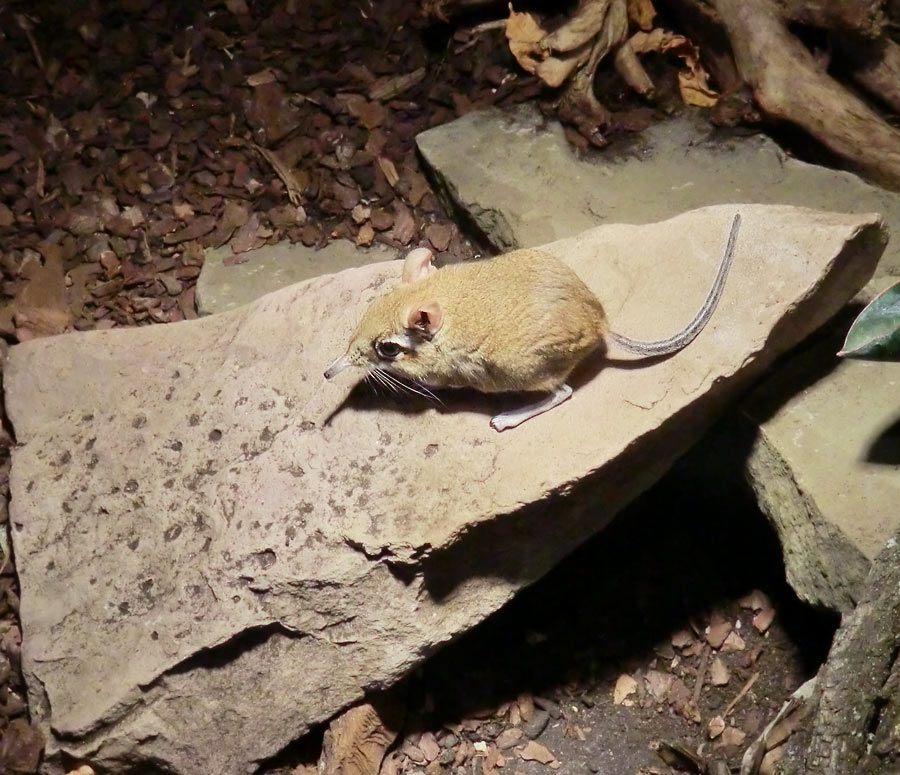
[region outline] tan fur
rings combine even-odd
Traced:
[[[347,360],[360,367],[378,367],[431,387],[471,387],[483,392],[528,391],[550,391],[562,386],[573,369],[602,343],[609,326],[599,300],[571,269],[556,258],[536,250],[518,250],[493,259],[443,267],[420,281],[402,285],[375,300],[365,313],[347,351]],[[413,350],[390,362],[380,358],[372,346],[375,341],[406,333],[410,311],[436,300],[443,312],[442,325],[430,341],[418,339]]]

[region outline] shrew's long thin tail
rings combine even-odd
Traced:
[[[646,356],[657,356],[673,353],[687,346],[703,329],[707,324],[716,308],[722,293],[732,262],[736,240],[741,222],[741,216],[738,212],[734,217],[725,251],[712,286],[703,304],[694,319],[682,330],[669,338],[653,341],[644,341],[632,339],[613,332],[607,336],[617,345],[627,351]]]

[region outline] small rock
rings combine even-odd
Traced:
[[[732,630],[732,623],[729,621],[713,621],[706,629],[705,634],[705,638],[708,644],[713,648],[717,650],[721,648],[725,640]]]
[[[524,735],[531,739],[538,737],[544,730],[549,722],[550,716],[548,712],[542,709],[535,709],[530,720],[523,723],[521,728]]]
[[[182,293],[184,287],[182,282],[172,275],[168,274],[161,274],[157,276],[165,287],[167,293],[171,296],[177,296]]]
[[[760,633],[764,633],[768,630],[775,618],[775,610],[772,608],[768,608],[760,611],[754,616],[752,621],[753,625]]]
[[[454,761],[456,756],[456,752],[453,748],[449,748],[442,751],[440,755],[436,761],[445,766],[452,764]]]
[[[438,742],[442,748],[452,748],[456,746],[459,742],[459,738],[455,733],[449,732],[443,735]]]
[[[421,736],[418,742],[418,746],[422,751],[429,762],[435,760],[441,754],[441,749],[433,733],[431,732],[424,732]]]
[[[523,736],[523,732],[520,728],[512,727],[503,731],[495,740],[497,747],[501,750],[506,750],[515,746],[520,741]]]
[[[562,711],[558,703],[544,697],[536,696],[534,698],[534,704],[539,707],[547,711],[552,719],[557,719],[561,717]]]
[[[644,680],[647,690],[657,703],[663,702],[666,698],[674,680],[673,675],[656,670],[649,670],[645,675]]]
[[[417,764],[426,764],[426,758],[425,754],[420,747],[410,742],[405,742],[400,750],[404,754],[412,761]]]
[[[737,747],[742,745],[746,737],[746,733],[734,727],[727,727],[722,733],[716,746],[717,747]]]
[[[445,251],[449,245],[453,235],[453,227],[447,224],[429,224],[424,231],[426,237],[432,245],[438,251]]]
[[[682,650],[689,648],[696,641],[690,632],[686,630],[679,630],[672,635],[671,640],[672,646],[677,649]]]
[[[530,721],[534,713],[535,709],[534,701],[532,696],[528,694],[522,694],[517,699],[518,710],[522,720],[526,722]]]

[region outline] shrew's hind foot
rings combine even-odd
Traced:
[[[528,420],[543,413],[547,412],[570,398],[573,392],[572,388],[565,383],[542,400],[523,406],[518,409],[496,415],[490,422],[491,427],[499,432],[516,427]]]

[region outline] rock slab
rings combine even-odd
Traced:
[[[499,251],[538,245],[573,235],[602,223],[652,223],[694,208],[725,203],[783,204],[847,213],[881,212],[891,234],[900,232],[900,195],[868,184],[854,174],[809,164],[787,156],[771,139],[761,134],[749,136],[723,130],[711,130],[705,111],[686,111],[671,119],[656,123],[633,137],[632,143],[581,159],[566,140],[561,125],[542,116],[533,105],[524,104],[516,112],[475,111],[455,121],[426,131],[416,137],[417,146],[432,173],[444,201],[467,214]],[[900,241],[888,245],[876,275],[900,275]]]
[[[879,218],[747,205],[726,294],[709,326],[688,349],[667,360],[637,369],[615,360],[585,376],[571,401],[509,433],[496,434],[487,419],[515,398],[449,395],[443,408],[401,403],[322,382],[321,371],[342,349],[364,306],[399,276],[398,262],[382,263],[293,285],[235,311],[176,325],[72,334],[12,347],[5,370],[6,403],[19,443],[12,456],[10,519],[22,591],[23,663],[32,710],[49,742],[51,761],[63,750],[111,771],[244,773],[369,690],[392,684],[444,642],[475,625],[609,521],[614,513],[662,474],[741,388],[832,315],[868,281],[887,240]],[[609,225],[546,247],[568,262],[603,299],[621,332],[649,339],[670,333],[692,316],[716,269],[735,206],[698,210],[652,226]],[[677,256],[677,262],[661,272],[661,256]]]

